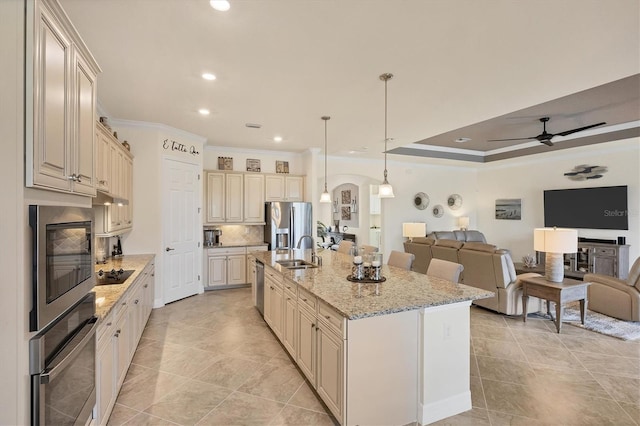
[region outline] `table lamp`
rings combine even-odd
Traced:
[[[411,242],[414,237],[426,237],[426,223],[403,223],[403,237],[407,237]]]
[[[538,228],[534,229],[534,249],[537,251],[545,252],[545,278],[549,281],[559,283],[563,281],[564,277],[564,253],[577,253],[577,231],[572,229],[558,228]]]
[[[469,217],[467,216],[460,216],[458,219],[458,224],[461,230],[467,230],[469,226]]]

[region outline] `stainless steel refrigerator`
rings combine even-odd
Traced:
[[[312,204],[307,202],[267,202],[265,205],[265,219],[266,223],[264,233],[265,242],[269,244],[269,250],[296,248],[299,241],[302,236],[307,235],[315,239],[312,224]],[[300,248],[308,249],[313,247],[311,238],[304,238],[301,243]]]

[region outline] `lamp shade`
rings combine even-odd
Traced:
[[[424,237],[426,234],[426,223],[403,223],[403,237],[411,238],[418,237]]]
[[[319,202],[322,203],[332,203],[331,196],[328,191],[325,190],[321,195]]]
[[[393,187],[387,182],[380,185],[379,186],[379,192],[378,194],[379,198],[394,198],[395,196],[393,191]]]
[[[559,228],[536,228],[534,231],[534,249],[537,251],[552,253],[573,253],[577,252],[577,231],[573,229]]]
[[[465,230],[468,228],[469,224],[469,217],[467,216],[460,216],[458,219],[458,224],[460,228],[460,229]]]

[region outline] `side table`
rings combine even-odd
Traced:
[[[568,278],[565,278],[562,283],[557,283],[546,280],[544,277],[532,277],[528,278],[521,278],[522,282],[523,316],[523,321],[526,322],[527,312],[528,297],[532,296],[547,300],[547,314],[551,315],[550,312],[550,302],[553,301],[556,305],[556,314],[555,323],[558,334],[560,333],[562,325],[562,318],[564,311],[564,304],[573,301],[580,301],[580,307],[581,321],[584,325],[586,315],[587,303],[587,288],[591,283]]]

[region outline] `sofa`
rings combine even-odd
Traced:
[[[589,309],[612,317],[627,321],[640,321],[640,257],[633,264],[626,280],[621,279],[605,275],[588,273],[584,276],[583,280],[592,284],[587,288],[588,306]]]
[[[455,240],[465,242],[478,242],[487,243],[486,239],[483,233],[479,231],[475,230],[455,230],[453,231],[435,231],[430,233],[425,237],[437,240],[443,239],[450,240]]]
[[[494,292],[497,295],[491,298],[478,300],[472,303],[507,315],[522,315],[522,285],[520,278],[541,275],[536,273],[528,273],[517,275],[509,250],[500,249],[493,245],[475,241],[463,241],[447,239],[436,239],[429,237],[424,237],[405,242],[404,247],[406,252],[413,253],[415,257],[412,270],[416,272],[426,273],[431,259],[435,258],[452,261],[463,265],[464,269],[460,279],[460,283]],[[527,309],[529,313],[541,311],[544,305],[542,300],[530,296]]]

